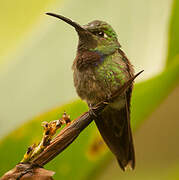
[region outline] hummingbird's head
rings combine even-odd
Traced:
[[[45,13],[48,15],[53,16],[60,19],[74,27],[78,34],[79,38],[78,50],[86,50],[99,52],[101,54],[110,54],[120,47],[120,45],[117,39],[117,34],[109,24],[103,21],[96,20],[89,23],[83,26],[82,26],[75,22],[63,16],[52,13]]]
[[[120,45],[117,39],[117,35],[113,28],[107,23],[103,21],[96,20],[91,22],[86,25],[83,26],[83,28],[87,30],[87,31],[91,33],[92,38],[96,41],[96,46],[95,48],[91,48],[91,50],[98,51],[104,54],[108,54],[114,51],[118,48],[120,47]]]

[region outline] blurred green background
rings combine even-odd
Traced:
[[[179,114],[178,110],[179,92],[179,4],[179,0],[150,0],[146,1],[140,0],[110,0],[86,1],[78,0],[74,1],[70,0],[46,0],[32,1],[15,0],[11,2],[0,0],[0,17],[1,21],[0,36],[0,125],[0,176],[15,165],[22,157],[27,147],[40,138],[42,133],[41,122],[59,118],[64,110],[73,118],[87,110],[86,105],[78,99],[73,85],[71,65],[75,56],[78,38],[74,29],[57,19],[46,16],[44,12],[55,12],[71,18],[81,24],[85,24],[96,19],[107,21],[112,25],[118,34],[119,42],[134,66],[136,72],[145,69],[144,73],[137,79],[132,100],[132,126],[134,130],[137,165],[135,171],[123,173],[104,144],[94,150],[94,146],[101,140],[93,123],[86,129],[74,143],[54,160],[49,163],[45,168],[56,171],[54,179],[111,179],[116,180],[120,178],[134,180],[147,179],[179,179],[179,149],[178,140]]]

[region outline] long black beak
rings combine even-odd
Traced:
[[[57,18],[60,19],[65,22],[69,24],[75,28],[77,32],[82,31],[88,31],[82,27],[82,26],[68,18],[64,17],[64,16],[52,13],[46,13],[46,14]]]

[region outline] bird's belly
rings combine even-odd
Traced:
[[[108,93],[106,92],[108,91],[107,89],[103,87],[102,83],[96,78],[96,74],[94,72],[86,70],[84,74],[84,72],[80,72],[76,70],[75,72],[74,70],[74,84],[76,88],[77,93],[80,97],[80,98],[84,100],[89,104],[95,104],[105,99],[106,98]]]
[[[97,71],[87,70],[85,72],[74,71],[74,82],[78,95],[83,99],[87,101],[87,103],[92,105],[104,100],[112,96],[112,94],[116,92],[120,89],[121,85],[123,85],[124,81],[121,81],[119,78],[119,74],[117,77],[117,82],[115,78],[116,73],[112,73],[107,71],[107,73],[104,72],[102,75],[102,73]],[[123,107],[123,103],[121,100],[120,103],[113,103],[110,105],[114,107],[112,108],[116,108],[119,109],[119,106]],[[121,95],[120,99],[123,99]],[[107,75],[103,75],[103,74],[106,74]]]

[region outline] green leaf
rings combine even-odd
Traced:
[[[167,69],[157,76],[138,84],[135,86],[135,90],[132,97],[132,123],[134,123],[134,126],[138,126],[150,113],[154,111],[161,102],[179,83],[179,56],[173,60],[173,61],[172,65],[167,68]]]
[[[166,65],[169,65],[172,61],[173,59],[174,61],[175,56],[179,54],[179,32],[178,34],[179,30],[179,2],[178,0],[174,0],[173,2],[172,13],[170,21],[169,34],[168,51],[168,56],[167,60]]]
[[[7,170],[12,168],[16,163],[20,161],[28,146],[41,136],[42,132],[40,128],[40,122],[45,121],[53,120],[59,118],[63,111],[65,110],[71,117],[73,119],[80,115],[83,112],[87,110],[87,106],[82,101],[78,100],[68,104],[51,111],[40,116],[31,121],[18,129],[9,135],[1,141],[0,146],[0,153],[1,157],[0,166],[0,174],[4,174]],[[105,158],[109,156],[105,148],[101,149],[97,156],[93,155],[90,156],[88,152],[90,151],[91,144],[95,136],[96,127],[95,127],[93,122],[80,136],[76,141],[61,154],[47,165],[46,168],[50,169],[56,172],[55,179],[82,179],[87,178],[91,171],[93,172],[105,159]],[[134,90],[132,101],[132,127],[134,128],[140,125],[147,115],[148,116],[176,85],[178,83],[179,71],[178,72],[179,66],[178,59],[176,59],[173,64],[162,73],[156,77],[141,83],[137,84]]]

